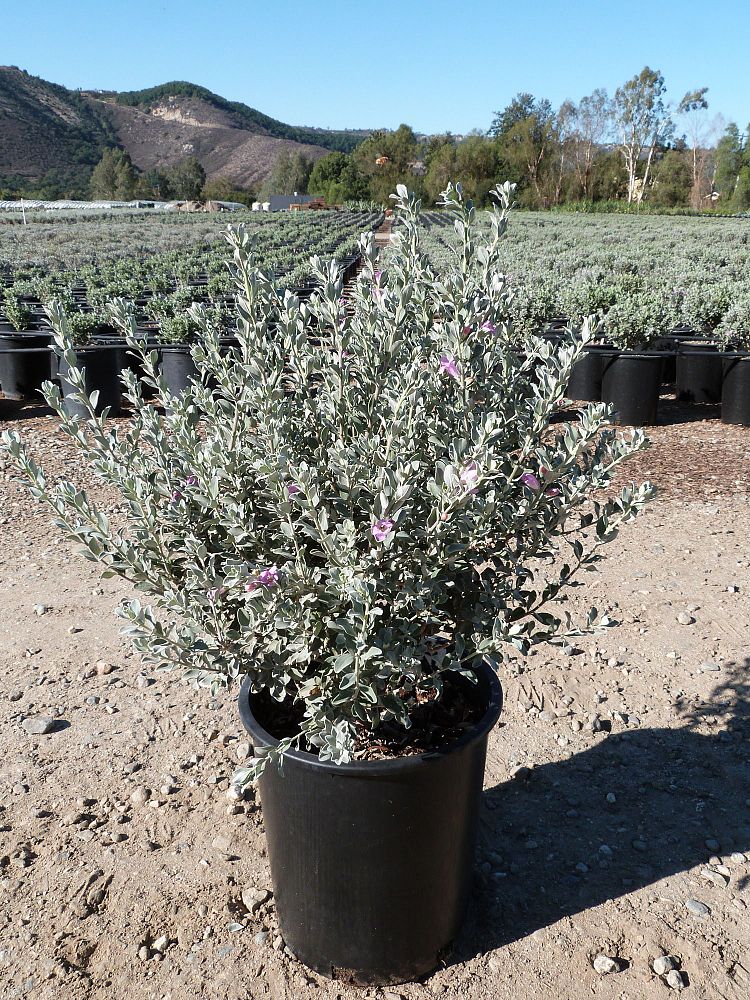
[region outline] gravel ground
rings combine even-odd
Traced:
[[[527,1000],[544,996],[651,999],[684,989],[687,996],[740,1000],[750,995],[750,735],[748,691],[750,429],[724,427],[712,411],[686,410],[665,399],[663,412],[671,423],[652,429],[653,447],[628,468],[628,478],[652,478],[661,494],[643,517],[615,541],[575,605],[609,607],[622,626],[571,650],[546,649],[505,666],[505,711],[490,741],[475,887],[466,925],[446,966],[422,982],[382,991],[352,989],[311,974],[286,954],[276,927],[260,810],[253,796],[232,799],[228,777],[249,750],[230,694],[212,699],[188,687],[177,674],[151,674],[129,650],[110,609],[128,590],[120,581],[105,581],[48,527],[48,515],[15,485],[0,457],[0,889],[0,996],[74,1000],[223,998],[469,998]],[[0,399],[0,418],[26,436],[51,473],[71,476],[107,501],[76,462],[54,419]]]

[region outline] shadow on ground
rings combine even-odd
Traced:
[[[708,863],[710,855],[750,850],[750,658],[742,665],[729,665],[706,705],[682,715],[680,729],[638,729],[602,738],[596,745],[565,760],[535,767],[526,778],[519,776],[486,791],[482,804],[479,843],[481,869],[464,928],[455,945],[452,962],[464,962],[473,955],[497,949],[557,921],[652,884],[665,877]],[[748,882],[748,876],[732,876],[732,889],[741,889]],[[719,731],[712,735],[697,730],[715,726]],[[721,849],[706,846],[706,841],[718,840]],[[706,896],[717,891],[707,882]]]

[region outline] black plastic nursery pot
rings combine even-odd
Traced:
[[[723,384],[721,410],[721,420],[725,423],[750,426],[750,354],[744,353],[725,354],[723,360]]]
[[[198,370],[188,345],[176,345],[159,348],[160,362],[160,370],[171,395],[176,395],[188,388],[191,379],[195,379],[198,374]]]
[[[478,723],[459,739],[441,751],[381,761],[361,761],[337,765],[300,750],[285,754],[282,771],[270,764],[258,781],[280,930],[287,945],[302,963],[326,976],[361,985],[385,985],[411,981],[433,970],[460,929],[472,883],[472,869],[488,735],[501,712],[502,692],[496,674],[488,666],[482,670],[474,689],[486,710]],[[260,726],[253,714],[250,682],[246,677],[239,695],[240,716],[256,748],[276,745],[276,740]]]
[[[588,345],[574,365],[566,391],[566,395],[571,399],[585,401],[600,401],[602,389],[602,368],[603,360],[602,353],[606,348],[596,345]]]
[[[722,386],[722,357],[716,344],[709,343],[701,344],[693,342],[683,342],[679,347],[676,362],[676,384],[677,396],[679,400],[697,403],[715,404],[721,400]]]
[[[6,397],[15,400],[39,398],[42,383],[50,378],[51,369],[49,348],[51,341],[51,333],[17,333],[10,335],[0,334],[0,388]]]
[[[95,413],[99,416],[105,407],[110,407],[109,416],[117,416],[121,408],[121,386],[120,377],[123,354],[123,348],[111,346],[89,346],[75,349],[77,364],[83,371],[86,393],[91,394],[94,390],[99,392]],[[64,359],[60,357],[58,368],[65,412],[69,416],[86,417],[86,409],[72,398],[73,390],[65,378],[69,368]]]
[[[602,401],[613,406],[615,413],[615,421],[621,425],[642,426],[656,424],[664,355],[660,353],[614,351],[602,351]]]

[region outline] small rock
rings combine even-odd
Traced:
[[[42,735],[49,734],[54,729],[55,723],[55,719],[48,716],[35,716],[24,718],[21,724],[26,733],[30,735]]]
[[[719,841],[713,838],[709,838],[704,841],[705,846],[710,850],[715,852],[720,850],[721,846]]]
[[[671,970],[675,969],[676,965],[675,961],[671,956],[663,955],[654,959],[653,964],[653,970],[657,975],[662,976],[666,975]]]
[[[101,660],[96,663],[96,670],[97,674],[101,676],[110,674],[115,668],[114,665],[106,661]]]
[[[730,857],[731,861],[735,863],[745,863],[747,859],[744,853],[738,852],[733,852]]]
[[[142,805],[146,803],[151,796],[151,790],[143,786],[139,786],[130,794],[130,801],[135,805]]]
[[[260,931],[254,935],[253,940],[255,944],[260,945],[264,945],[267,943],[269,936],[269,931]]]
[[[154,679],[142,673],[139,673],[136,678],[136,686],[142,689],[148,687],[154,683]]]
[[[49,606],[42,604],[34,604],[33,609],[34,613],[38,616],[42,616],[49,612],[50,609]]]
[[[606,795],[606,799],[607,803],[612,804],[616,803],[617,799],[615,793],[611,792],[610,792]]]
[[[701,672],[718,672],[721,670],[721,666],[719,664],[711,662],[704,662],[700,665],[699,670]]]
[[[250,887],[242,891],[241,897],[242,902],[248,912],[254,915],[271,897],[271,892],[265,889],[261,889],[254,887]]]
[[[666,975],[666,984],[672,989],[679,991],[683,990],[687,984],[685,980],[683,972],[673,969]]]
[[[688,899],[685,904],[690,913],[697,917],[701,918],[710,914],[710,910],[708,906],[699,900],[693,899]]]
[[[573,719],[571,722],[571,730],[576,733],[581,731],[583,727],[582,722],[578,719]]]
[[[691,625],[695,623],[695,618],[687,612],[681,612],[677,617],[677,622],[682,625]]]
[[[606,844],[602,844],[599,848],[599,853],[606,857],[613,857],[613,851],[611,847]]]
[[[161,935],[152,942],[152,949],[159,953],[164,953],[167,949],[169,941],[167,935]]]
[[[213,849],[225,855],[231,854],[231,843],[229,838],[225,836],[217,836],[212,841],[212,845]]]
[[[139,947],[138,952],[138,956],[141,961],[148,961],[150,954],[149,948],[144,944]]]
[[[707,868],[702,869],[700,875],[719,888],[725,888],[729,882],[729,878],[720,872]]]
[[[599,954],[594,958],[593,965],[595,971],[601,975],[606,975],[619,971],[619,964],[617,960],[609,956],[603,954]]]

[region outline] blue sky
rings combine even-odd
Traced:
[[[665,74],[669,98],[676,102],[689,89],[708,85],[710,107],[744,128],[750,119],[750,4],[745,0],[715,0],[709,5],[692,0],[642,0],[503,3],[481,0],[472,3],[329,0],[321,3],[208,0],[114,0],[110,3],[91,0],[4,0],[0,17],[0,64],[11,64],[72,88],[138,89],[178,78],[198,83],[230,99],[239,100],[288,123],[332,127],[395,127],[404,120],[420,132],[485,130],[495,112],[521,90],[550,99],[555,106],[567,97],[576,100],[601,85],[611,92],[647,64]]]

